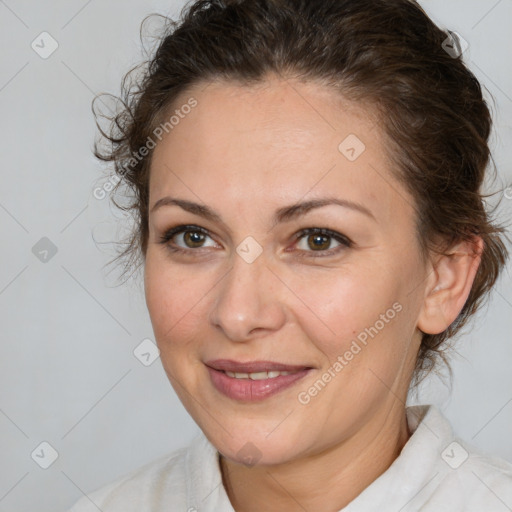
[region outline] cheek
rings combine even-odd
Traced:
[[[208,281],[208,276],[200,274],[205,279],[187,274],[159,258],[148,255],[146,261],[144,282],[146,302],[156,339],[161,349],[168,349],[172,341],[173,346],[187,343],[187,331],[198,325],[197,317],[200,313],[203,300],[211,289],[211,285]]]
[[[353,339],[364,340],[369,337],[368,330],[377,323],[377,330],[385,332],[395,320],[396,312],[392,306],[398,299],[399,292],[397,285],[389,276],[385,278],[379,277],[382,273],[375,269],[357,268],[353,266],[349,269],[330,269],[324,274],[294,280],[294,288],[298,290],[297,294],[307,307],[304,314],[296,313],[295,318],[301,323],[301,327],[308,335],[331,360],[347,351]],[[383,321],[380,315],[384,315]]]

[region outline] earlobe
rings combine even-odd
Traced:
[[[464,306],[469,295],[480,263],[484,243],[481,237],[477,236],[471,241],[464,241],[451,248],[446,254],[438,257],[431,271],[425,292],[423,304],[418,319],[418,329],[427,334],[439,334],[448,328],[455,320]]]

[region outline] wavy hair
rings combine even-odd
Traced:
[[[117,112],[109,118],[109,129],[101,129],[93,103],[98,126],[107,145],[95,144],[94,153],[100,160],[113,163],[119,180],[111,196],[116,206],[132,214],[135,224],[118,258],[125,259],[123,276],[144,264],[148,235],[149,172],[152,152],[148,143],[180,94],[196,83],[224,79],[248,86],[264,81],[269,73],[319,82],[336,90],[341,96],[376,108],[381,126],[389,141],[389,158],[395,165],[393,171],[415,199],[418,242],[425,259],[431,250],[441,253],[454,243],[480,236],[485,241],[481,261],[469,296],[457,319],[443,332],[435,335],[423,333],[413,380],[417,383],[434,368],[439,357],[449,366],[444,351],[447,343],[480,307],[499,276],[508,256],[504,241],[506,229],[494,221],[482,189],[491,157],[488,141],[492,126],[491,116],[478,81],[459,55],[447,52],[447,41],[457,50],[455,34],[436,25],[414,0],[197,0],[184,6],[178,22],[167,19],[155,50],[149,59],[127,73],[123,79]],[[119,204],[114,197],[121,185],[128,187],[129,204]]]

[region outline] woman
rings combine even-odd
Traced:
[[[189,6],[179,24],[171,25],[141,79],[125,89],[124,106],[106,137],[112,142],[111,151],[96,151],[98,157],[114,163],[118,174],[132,191],[137,224],[126,253],[129,269],[140,255],[143,266],[146,300],[164,368],[178,396],[203,433],[190,446],[154,462],[82,499],[72,510],[83,511],[351,511],[499,511],[512,509],[512,464],[483,455],[453,435],[449,423],[433,405],[405,407],[409,389],[431,371],[445,345],[473,315],[494,284],[507,258],[502,228],[490,221],[480,190],[489,158],[491,119],[477,80],[461,61],[457,38],[438,29],[417,4],[408,0],[200,0]]]

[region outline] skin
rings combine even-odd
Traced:
[[[479,261],[480,239],[453,247],[453,256],[421,259],[415,231],[414,200],[390,173],[391,163],[385,158],[386,140],[369,107],[353,104],[318,83],[306,83],[269,76],[263,85],[249,88],[228,82],[200,83],[182,94],[172,108],[178,108],[193,96],[199,104],[157,144],[152,159],[150,179],[150,210],[161,197],[170,196],[207,205],[222,217],[223,222],[209,220],[171,204],[150,212],[144,280],[147,304],[165,372],[187,410],[220,453],[224,485],[236,512],[295,510],[335,511],[345,506],[389,467],[410,437],[404,407],[422,333],[440,333],[456,318],[468,296]],[[289,388],[260,402],[242,403],[220,394],[212,385],[204,362],[221,358],[241,361],[268,360],[314,367],[306,377]],[[371,326],[397,302],[402,308],[323,389],[306,404],[299,403],[298,394],[307,390],[346,352],[357,335]],[[358,202],[370,210],[374,218],[337,204],[314,209],[293,220],[272,225],[274,210],[302,201],[328,196]],[[348,248],[329,236],[316,248],[313,236],[292,237],[307,227],[328,228],[349,238],[354,244]],[[200,239],[178,234],[166,246],[159,241],[169,228],[190,223],[209,231]],[[337,148],[350,133],[364,142],[366,150],[352,163]],[[235,251],[248,235],[262,247],[262,253],[250,264]],[[245,465],[242,448],[250,442],[257,464]],[[171,245],[187,250],[185,254],[171,252]]]

